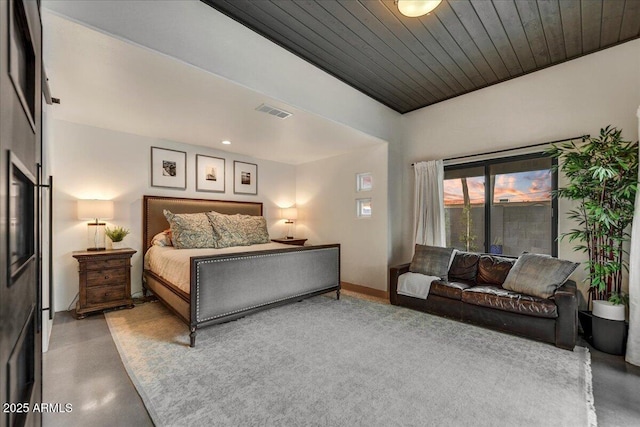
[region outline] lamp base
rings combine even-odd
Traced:
[[[101,251],[106,249],[105,238],[105,230],[106,224],[97,222],[95,223],[88,223],[88,229],[87,240],[88,246],[87,251]]]
[[[284,223],[287,224],[287,230],[285,238],[287,239],[291,239],[295,238],[293,236],[294,232],[293,227],[294,222],[290,220],[288,220]]]

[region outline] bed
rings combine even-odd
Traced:
[[[340,297],[340,244],[332,244],[309,246],[295,246],[273,243],[232,248],[224,253],[216,249],[172,249],[182,258],[186,258],[187,284],[174,283],[152,268],[146,259],[154,236],[169,228],[169,224],[163,213],[165,209],[177,214],[215,211],[222,214],[239,214],[261,216],[263,211],[262,203],[194,199],[152,196],[143,196],[143,241],[145,252],[145,266],[143,274],[143,291],[146,295],[149,290],[186,324],[190,331],[190,346],[195,347],[197,330],[204,327],[234,320],[259,311],[333,291]]]

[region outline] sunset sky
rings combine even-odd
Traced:
[[[549,170],[541,170],[497,175],[495,189],[494,202],[498,202],[502,199],[507,199],[511,202],[525,202],[548,201],[551,197],[551,175]],[[458,204],[463,204],[463,198],[462,185],[460,179],[444,180],[444,195],[445,205]],[[467,178],[467,182],[469,189],[469,194],[472,204],[480,204],[484,203],[484,176]]]

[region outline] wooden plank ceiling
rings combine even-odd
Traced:
[[[640,37],[640,0],[444,0],[431,14],[415,19],[401,15],[392,0],[201,0],[209,5],[396,111],[404,113],[618,44]]]

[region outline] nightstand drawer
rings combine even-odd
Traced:
[[[86,291],[86,301],[87,305],[96,305],[113,301],[123,300],[127,298],[126,291],[126,285],[120,286],[111,286],[88,288]]]
[[[121,269],[112,269],[114,270],[91,271],[87,271],[87,280],[86,287],[92,287],[110,285],[117,285],[122,284],[126,281],[127,277],[126,271]]]
[[[127,258],[116,258],[114,259],[97,259],[90,262],[85,263],[87,270],[99,270],[115,268],[126,267],[130,267],[130,260]]]

